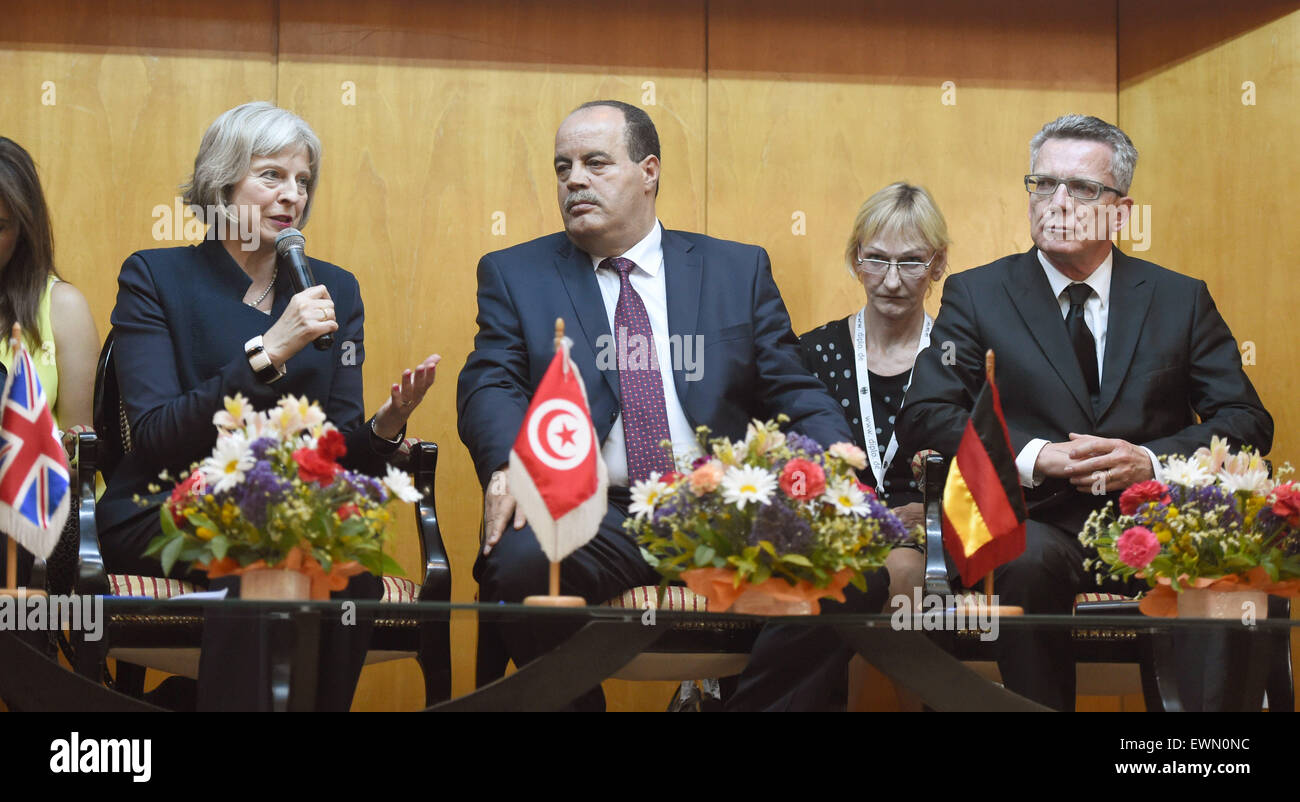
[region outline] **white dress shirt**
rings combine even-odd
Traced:
[[[654,338],[657,357],[663,385],[670,435],[676,460],[693,459],[701,454],[694,433],[678,397],[673,375],[673,357],[669,335],[667,291],[662,246],[662,226],[657,219],[648,236],[620,255],[638,265],[629,275],[630,282],[645,306]],[[607,467],[610,486],[628,486],[628,471],[624,428],[620,412],[602,446],[602,455]],[[590,257],[606,309],[610,330],[615,336],[614,349],[619,347],[614,319],[621,286],[620,276],[615,269],[599,270],[602,259]]]
[[[1082,282],[1092,288],[1093,292],[1084,303],[1084,319],[1095,340],[1099,388],[1106,379],[1104,372],[1104,358],[1108,323],[1109,301],[1113,263],[1113,251],[1108,251],[1107,256],[1098,268]],[[1030,441],[1016,457],[1016,466],[1023,486],[1032,488],[1042,483],[1044,476],[1033,471],[1039,454],[1050,441],[1036,438]],[[1049,284],[1059,303],[1063,320],[1068,315],[1070,304],[1066,289],[1074,281],[1056,268],[1040,250],[1037,255]],[[1159,463],[1153,452],[1144,448],[1151,461],[1154,477],[1160,479]]]

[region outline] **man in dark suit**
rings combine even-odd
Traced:
[[[689,458],[697,448],[694,427],[707,424],[715,435],[741,438],[750,419],[789,415],[789,428],[824,443],[853,440],[843,416],[821,383],[806,371],[766,254],[761,248],[662,228],[654,212],[660,172],[658,136],[648,116],[635,106],[602,100],[578,108],[562,123],[556,135],[554,164],[565,231],[483,256],[478,265],[478,334],[458,384],[458,426],[485,491],[485,543],[474,569],[482,601],[515,601],[547,591],[547,562],[507,488],[504,468],[531,398],[553,356],[554,319],[563,317],[573,344],[571,354],[584,379],[593,420],[610,477],[609,509],[595,538],[563,562],[562,590],[598,604],[633,586],[656,583],[658,578],[624,528],[631,484],[673,467],[658,443],[670,439],[676,456]],[[500,629],[507,651],[519,666],[553,647],[566,633],[510,625]]]
[[[897,429],[905,454],[928,447],[953,456],[983,376],[984,352],[993,348],[1006,422],[1030,513],[1024,554],[995,572],[995,585],[1002,602],[1022,606],[1030,613],[1070,613],[1075,594],[1093,584],[1077,535],[1088,515],[1131,484],[1159,477],[1158,455],[1189,454],[1216,435],[1268,452],[1274,425],[1242,368],[1237,344],[1211,298],[1205,283],[1125,255],[1109,242],[1128,217],[1133,201],[1127,194],[1138,154],[1125,132],[1092,116],[1066,115],[1046,125],[1031,141],[1031,175],[1026,176],[1033,249],[948,278],[929,348],[920,355]],[[1028,637],[1003,630],[999,663],[1007,688],[1058,709],[1073,709],[1076,688],[1067,632]]]

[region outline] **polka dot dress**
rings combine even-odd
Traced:
[[[844,414],[854,435],[854,442],[865,451],[866,445],[860,415],[854,351],[851,330],[847,320],[839,319],[806,333],[799,338],[805,367],[817,378],[822,381]],[[873,415],[875,419],[877,441],[883,454],[893,432],[895,420],[901,407],[908,378],[907,372],[892,376],[880,376],[869,372]],[[881,500],[891,507],[922,501],[922,496],[910,468],[910,456],[903,455],[900,451],[886,471],[884,488],[876,488]],[[862,482],[875,487],[875,480],[869,468],[858,473]]]

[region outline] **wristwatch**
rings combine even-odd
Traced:
[[[250,365],[258,380],[266,384],[274,383],[287,373],[287,368],[275,366],[266,351],[263,344],[263,338],[260,334],[245,343],[244,350]]]

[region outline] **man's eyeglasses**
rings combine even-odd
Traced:
[[[1061,179],[1045,175],[1031,174],[1024,176],[1024,181],[1027,191],[1033,194],[1047,196],[1053,195],[1060,184],[1064,183],[1070,196],[1080,200],[1090,201],[1099,199],[1103,191],[1109,191],[1121,196],[1125,194],[1120,190],[1089,179],[1077,178]]]
[[[903,278],[914,279],[921,277],[927,271],[937,255],[937,251],[927,262],[911,261],[897,261],[858,257],[856,261],[860,272],[866,273],[874,277],[882,277],[886,275],[891,267],[896,267]]]

